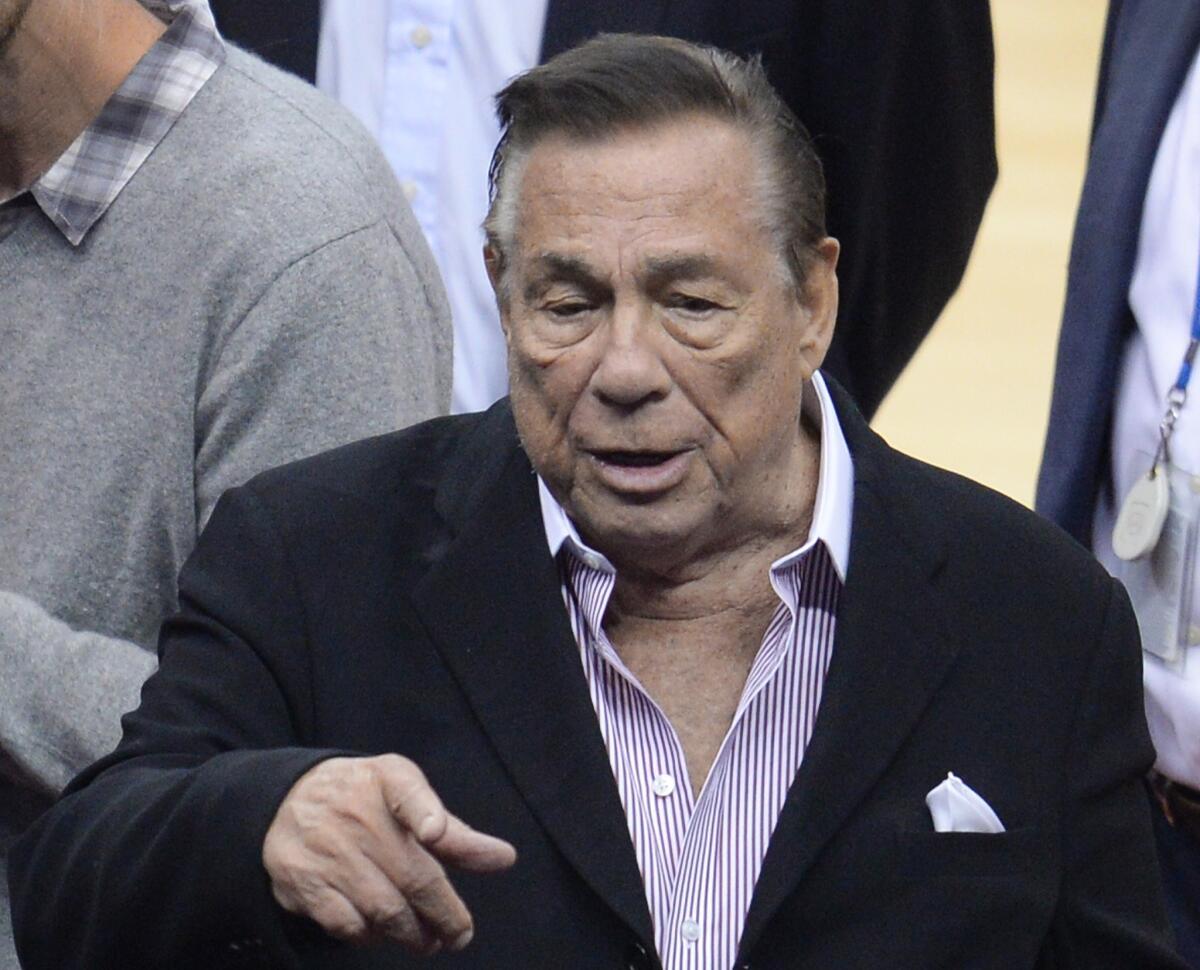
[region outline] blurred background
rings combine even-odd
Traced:
[[[874,427],[895,447],[940,466],[959,471],[1031,506],[1048,411],[1059,320],[1064,292],[1070,236],[1084,170],[1093,94],[1106,5],[1096,0],[992,0],[996,50],[996,123],[1000,174],[962,287],[876,416]]]

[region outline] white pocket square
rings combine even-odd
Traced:
[[[927,794],[925,801],[931,813],[935,832],[1003,833],[1006,829],[996,814],[983,798],[952,773],[948,773],[947,778]]]

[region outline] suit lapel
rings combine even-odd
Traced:
[[[948,672],[959,647],[940,620],[933,583],[943,559],[937,522],[919,503],[919,482],[908,490],[902,462],[864,424],[835,388],[839,412],[855,463],[855,490],[849,571],[837,619],[834,649],[813,735],[774,831],[754,893],[742,939],[740,957],[747,956],[781,904],[799,884],[824,848],[883,774]]]
[[[558,570],[547,549],[533,473],[516,443],[509,418],[506,433],[513,440],[498,475],[483,487],[474,486],[454,514],[462,529],[417,588],[414,602],[435,642],[515,784],[555,844],[582,877],[647,946],[652,945],[653,931],[631,839],[561,596]],[[445,478],[478,483],[479,467]]]
[[[546,548],[534,478],[515,438],[507,411],[498,411],[479,433],[480,451],[467,450],[444,477],[451,499],[438,502],[457,534],[418,586],[413,600],[431,635],[518,788],[554,843],[595,892],[650,946],[653,934],[642,883],[621,805],[562,602],[557,569]],[[856,467],[849,575],[841,601],[834,651],[813,736],[772,837],[747,918],[740,953],[748,954],[777,910],[884,772],[948,672],[958,650],[931,592],[944,557],[943,531],[936,515],[921,504],[919,478],[870,431],[839,388],[830,383]],[[480,456],[499,451],[505,456],[492,467]]]
[[[550,0],[547,11],[542,44],[542,62],[576,45],[600,32],[619,32],[642,33],[654,32],[660,29],[667,6],[667,0],[631,0],[625,3],[601,2],[594,0]]]

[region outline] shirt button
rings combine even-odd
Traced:
[[[657,796],[665,798],[673,794],[675,790],[675,782],[672,776],[665,774],[660,774],[654,778],[652,785],[652,789]]]
[[[417,183],[409,179],[405,179],[400,182],[402,191],[407,201],[411,202],[415,197],[418,191]]]
[[[691,919],[687,919],[682,922],[680,932],[684,940],[690,943],[697,941],[701,934],[701,929],[699,923]]]
[[[432,32],[428,26],[422,24],[414,27],[410,34],[411,43],[418,49],[422,49],[429,45],[432,40]]]

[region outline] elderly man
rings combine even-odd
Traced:
[[[870,418],[959,285],[995,176],[992,31],[988,0],[432,0],[211,0],[220,30],[238,44],[306,78],[350,108],[376,137],[409,196],[446,281],[455,327],[453,410],[480,410],[507,392],[506,351],[484,267],[477,257],[488,199],[480,173],[499,135],[490,95],[511,77],[601,32],[631,32],[669,35],[749,54],[760,53],[773,86],[813,135],[831,188],[829,224],[844,246],[838,272],[843,285],[837,329],[822,370],[836,376]]]
[[[204,2],[140,3],[130,0],[0,0],[0,875],[6,848],[78,771],[114,746],[120,722],[155,663],[153,648],[161,620],[176,609],[175,578],[221,493],[263,469],[446,411],[450,402],[450,319],[431,258],[387,165],[367,134],[342,110],[301,83],[220,42]],[[15,970],[6,894],[0,892],[0,969]]]
[[[181,579],[182,612],[163,631],[161,664],[116,753],[92,768],[16,847],[12,871],[18,939],[27,968],[278,966],[309,968],[415,966],[438,950],[444,965],[467,968],[694,968],[969,967],[1174,968],[1138,779],[1152,760],[1140,704],[1136,631],[1121,589],[1055,528],[980,488],[891,452],[819,371],[837,309],[836,242],[824,235],[822,177],[810,144],[755,64],[678,41],[610,35],[518,77],[498,98],[505,134],[497,153],[486,257],[508,340],[513,395],[485,414],[443,419],[269,473],[226,496]]]

